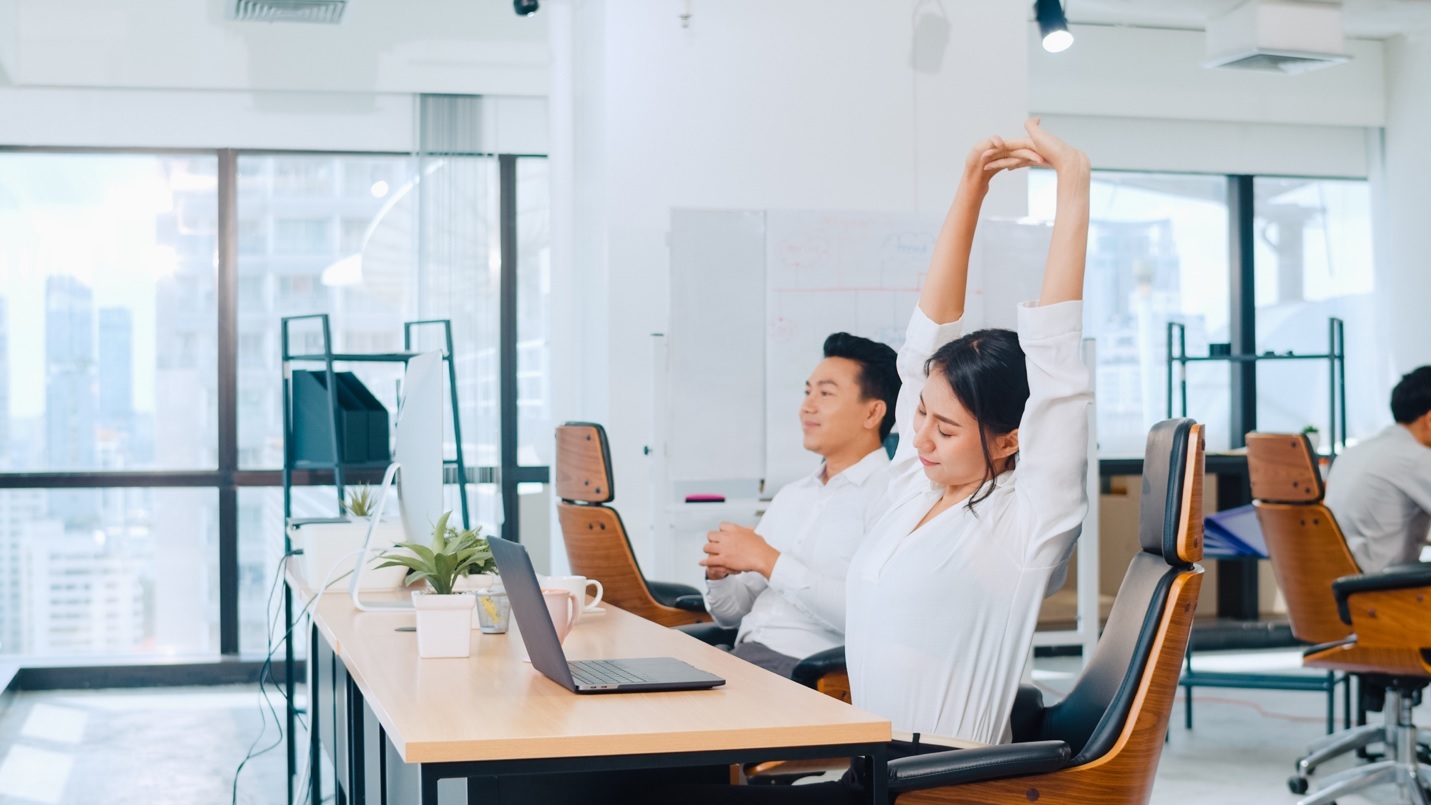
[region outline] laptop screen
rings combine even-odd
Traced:
[[[576,689],[559,639],[544,600],[538,580],[528,554],[522,545],[495,536],[487,538],[502,581],[506,589],[512,613],[516,617],[522,637],[534,667],[548,677],[572,690]]]

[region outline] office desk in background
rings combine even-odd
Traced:
[[[874,778],[882,782],[885,746],[891,735],[890,723],[749,664],[684,635],[605,604],[606,613],[584,617],[564,643],[572,659],[671,655],[726,678],[727,685],[711,691],[576,695],[546,678],[520,659],[519,635],[473,635],[473,655],[466,659],[418,659],[415,633],[394,630],[414,623],[413,613],[358,612],[345,595],[329,593],[315,607],[310,638],[311,764],[327,752],[346,803],[438,803],[438,780],[466,779],[443,785],[444,801],[533,803],[634,779],[633,770],[651,770],[651,777],[725,783],[729,764],[774,759],[865,755],[876,768]]]

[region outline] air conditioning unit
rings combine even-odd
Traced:
[[[347,0],[227,0],[227,15],[229,19],[241,21],[282,22],[299,22],[329,24],[338,24],[342,19]]]
[[[1351,57],[1345,52],[1340,5],[1308,2],[1289,2],[1285,0],[1250,0],[1226,15],[1209,21],[1206,27],[1206,67],[1251,70],[1286,73],[1299,73],[1344,62]]]

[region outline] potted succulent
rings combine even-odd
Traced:
[[[344,508],[349,516],[359,519],[365,519],[371,516],[376,503],[369,485],[362,484],[348,491],[347,497],[344,503]]]
[[[406,552],[386,552],[380,557],[385,561],[377,567],[406,567],[408,583],[424,581],[429,589],[412,591],[412,598],[417,614],[417,630],[419,657],[469,657],[475,596],[453,590],[458,580],[464,574],[495,566],[485,539],[474,529],[461,530],[448,525],[451,511],[444,513],[434,525],[431,544],[400,543],[395,547]]]
[[[1302,433],[1307,437],[1311,444],[1313,451],[1319,453],[1321,450],[1321,435],[1319,429],[1316,425],[1310,424],[1302,428]]]

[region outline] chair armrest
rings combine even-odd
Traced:
[[[1350,597],[1357,593],[1407,589],[1421,587],[1431,587],[1431,563],[1422,563],[1418,562],[1391,566],[1380,572],[1340,578],[1333,582],[1333,591],[1337,601],[1339,615],[1343,622],[1350,625],[1352,621],[1348,602]]]
[[[682,606],[678,600],[687,597],[693,597],[701,602],[698,611],[705,611],[704,603],[699,590],[689,585],[672,582],[646,580],[646,584],[653,598],[664,606],[686,609],[690,609],[690,606]]]
[[[889,763],[889,791],[899,792],[962,784],[1007,777],[1053,772],[1066,767],[1071,756],[1070,746],[1062,741],[1041,741],[1029,743],[1001,745],[930,753],[897,759]]]
[[[710,645],[717,646],[722,645],[733,646],[738,635],[738,629],[722,627],[714,623],[702,623],[681,625],[674,628]]]
[[[705,612],[707,611],[704,599],[699,595],[683,595],[675,598],[674,603],[675,608],[687,611],[700,612]]]
[[[843,645],[810,655],[800,660],[792,671],[791,677],[794,681],[811,688],[815,688],[819,679],[828,674],[846,671],[846,659]]]
[[[1044,715],[1043,693],[1038,687],[1031,685],[1020,685],[1011,712],[1011,731],[1013,743],[1023,743],[1032,741],[1037,737]]]

